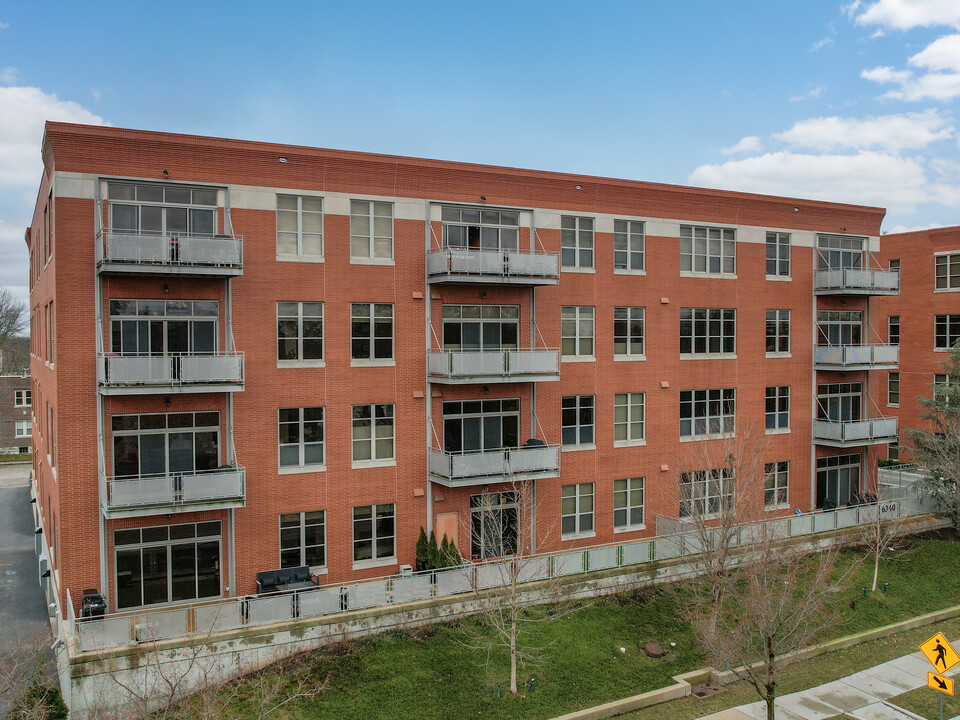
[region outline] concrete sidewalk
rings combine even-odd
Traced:
[[[823,685],[776,698],[776,720],[827,720],[844,714],[860,720],[916,720],[921,717],[898,707],[888,699],[918,688],[926,687],[928,671],[933,669],[921,652],[913,653],[875,666]],[[766,720],[766,707],[762,700],[705,716],[699,720]],[[945,675],[954,676],[960,674],[959,664]],[[960,720],[959,716],[951,720]]]

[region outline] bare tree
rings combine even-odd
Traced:
[[[7,349],[9,343],[13,338],[21,335],[26,328],[26,304],[18,299],[8,287],[0,287],[0,351]]]
[[[878,502],[861,507],[861,512],[871,513],[869,522],[861,524],[858,529],[859,533],[859,543],[865,548],[867,557],[873,561],[873,578],[871,591],[876,592],[878,584],[880,564],[882,558],[891,556],[899,550],[900,537],[903,531],[903,519],[897,517],[895,513],[883,511],[894,506],[881,497]]]
[[[11,720],[40,720],[48,718],[56,706],[63,707],[55,681],[49,670],[46,653],[49,636],[45,631],[22,637],[17,635],[14,643],[0,652],[0,711]]]

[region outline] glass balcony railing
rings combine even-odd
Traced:
[[[899,359],[899,345],[850,345],[848,346],[815,346],[814,351],[814,363],[817,370],[843,370],[888,369],[897,368]]]
[[[559,350],[512,349],[508,350],[464,350],[452,351],[434,350],[429,353],[428,364],[431,380],[439,383],[506,382],[518,382],[559,379],[560,367]]]
[[[108,230],[101,233],[97,243],[97,263],[99,271],[154,274],[238,275],[242,273],[243,257],[242,237],[233,235],[192,235],[185,233],[141,233],[133,231]]]
[[[489,250],[446,247],[428,252],[427,259],[427,277],[430,282],[502,283],[536,285],[557,284],[559,277],[559,257],[557,253],[534,252],[518,250]]]
[[[847,447],[896,442],[898,434],[898,421],[896,417],[888,418],[874,418],[859,420],[838,421],[819,419],[814,421],[813,438],[816,444],[834,447]]]
[[[543,444],[523,447],[462,453],[452,453],[435,450],[429,451],[428,466],[431,480],[447,487],[468,486],[558,476],[560,465],[560,446]]]
[[[843,268],[837,269],[816,270],[814,274],[814,283],[815,293],[820,294],[888,295],[900,294],[900,273],[891,271]]]
[[[226,391],[242,389],[244,381],[244,357],[242,353],[149,355],[128,355],[101,353],[98,357],[98,384],[111,394],[131,394],[167,391],[176,388],[189,392]]]
[[[101,507],[106,517],[118,517],[192,511],[209,508],[242,507],[245,500],[245,467],[227,465],[213,470],[121,477],[100,475],[100,495]]]

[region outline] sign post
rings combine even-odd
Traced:
[[[918,647],[934,668],[936,672],[928,672],[928,679],[927,686],[939,692],[939,719],[943,720],[943,698],[944,694],[954,695],[954,680],[939,673],[944,673],[951,668],[960,663],[960,657],[940,631]]]

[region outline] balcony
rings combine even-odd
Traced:
[[[842,448],[896,442],[898,435],[898,422],[896,417],[888,418],[873,418],[862,420],[836,421],[819,419],[814,421],[813,435],[814,443],[819,445]]]
[[[894,369],[898,366],[899,356],[899,345],[851,345],[849,346],[815,346],[814,351],[814,362],[816,370],[827,371],[844,371],[882,369]]]
[[[559,381],[560,363],[558,350],[542,350],[519,349],[517,350],[457,351],[434,350],[429,353],[428,364],[430,380],[437,383],[454,384],[547,381]]]
[[[100,353],[98,357],[98,382],[102,395],[125,395],[159,393],[233,392],[244,388],[244,357],[242,353],[202,354],[191,355],[185,354],[151,356],[106,354]]]
[[[817,270],[814,274],[814,289],[816,295],[898,295],[900,290],[900,273],[891,271],[859,269],[844,268],[844,269]]]
[[[512,481],[555,477],[559,476],[560,462],[560,448],[557,444],[464,453],[453,453],[431,450],[428,459],[429,476],[432,481],[447,487],[462,487]]]
[[[513,250],[472,250],[457,248],[445,248],[427,252],[427,278],[430,283],[456,282],[461,283],[487,283],[533,285],[557,285],[559,278],[559,257],[558,253],[528,252]]]
[[[99,479],[101,511],[108,519],[204,510],[243,507],[245,503],[245,469],[241,466],[222,466],[214,470],[183,473],[116,478],[101,474]]]
[[[242,237],[231,235],[191,235],[184,233],[155,233],[151,234],[119,231],[104,231],[97,240],[97,272],[128,273],[155,275],[175,274],[179,275],[228,277],[242,275]]]

